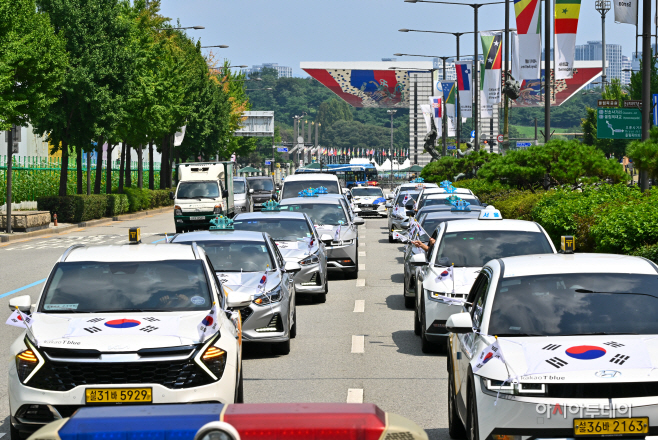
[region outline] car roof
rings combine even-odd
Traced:
[[[186,260],[194,260],[196,259],[192,246],[185,244],[166,244],[142,244],[77,247],[70,250],[64,261],[69,262],[93,261],[100,262],[124,262],[147,261]]]
[[[423,221],[430,219],[437,219],[445,218],[447,219],[453,217],[459,217],[476,218],[480,215],[479,211],[454,211],[446,209],[442,211],[430,212],[424,217]]]
[[[398,197],[399,195],[410,194],[418,194],[421,192],[417,190],[402,190],[398,193]]]
[[[420,184],[418,183],[405,183],[399,186],[402,189],[410,187],[418,187],[416,186]],[[437,184],[433,183],[428,183],[424,182],[421,184],[423,184],[425,188],[437,188],[438,186]]]
[[[437,193],[427,194],[426,198],[431,200],[438,199],[443,199],[447,198],[452,195],[452,194],[444,192],[442,193]],[[471,193],[456,193],[454,194],[459,194],[462,196],[473,196],[470,198],[477,198]]]
[[[504,278],[521,276],[573,273],[615,273],[656,275],[658,271],[654,264],[642,258],[633,256],[609,254],[577,253],[573,254],[546,254],[527,256],[509,257],[498,260],[504,263]]]
[[[437,194],[442,194],[447,192],[444,188],[427,188],[424,190],[424,194],[430,195]],[[471,190],[470,189],[462,188],[455,188],[455,190],[454,194],[473,194]]]
[[[454,232],[477,231],[512,231],[535,232],[542,232],[539,226],[534,222],[529,221],[512,219],[494,220],[486,220],[470,219],[457,222],[450,222],[446,230],[446,233]]]
[[[264,212],[260,212],[242,213],[235,216],[233,220],[245,220],[265,218],[278,218],[301,219],[305,219],[305,214],[300,212],[282,211],[268,211]]]
[[[309,181],[314,180],[335,181],[339,181],[336,175],[325,173],[304,173],[302,174],[296,174],[290,175],[285,177],[284,183],[295,181]]]
[[[424,206],[419,209],[416,215],[418,216],[425,213],[450,211],[453,207],[451,205],[440,204],[436,205]],[[480,211],[486,208],[484,206],[476,205],[470,205],[469,208],[473,211]]]
[[[268,176],[251,176],[247,177],[247,180],[252,180],[263,179],[272,180],[272,177]]]
[[[214,230],[212,231],[198,231],[180,234],[176,235],[173,240],[174,243],[201,241],[210,241],[214,240],[221,241],[253,241],[264,242],[265,240],[262,232],[231,230]]]
[[[293,204],[340,204],[340,197],[325,197],[325,195],[315,197],[299,197],[285,198],[280,202],[281,206]]]

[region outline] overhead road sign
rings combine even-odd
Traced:
[[[642,101],[640,100],[627,100],[623,102],[623,108],[636,108],[640,110],[642,109]]]
[[[533,144],[530,142],[518,142],[517,140],[516,145],[516,147],[519,148],[526,148],[531,146]]]
[[[599,108],[597,111],[597,137],[600,139],[641,139],[642,131],[642,127],[641,112],[637,109],[611,108]]]
[[[606,108],[618,108],[619,106],[618,100],[598,100],[597,102],[597,106],[599,107]]]
[[[265,163],[265,165],[271,165],[272,163],[272,161],[266,160]]]
[[[288,147],[277,147],[277,152],[287,153],[288,151]]]
[[[456,150],[456,146],[455,145],[451,145],[446,148],[449,150]]]

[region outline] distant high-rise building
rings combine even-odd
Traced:
[[[250,75],[256,74],[262,71],[263,68],[269,68],[277,70],[278,78],[287,77],[293,77],[292,67],[283,66],[279,66],[278,63],[264,63],[261,65],[253,65],[252,68],[243,69],[243,73]]]
[[[606,73],[606,81],[610,81],[613,79],[619,79],[623,84],[622,65],[622,47],[618,44],[606,44],[606,60],[607,64]],[[593,61],[602,60],[602,41],[589,41],[584,45],[575,45],[575,60],[584,61]],[[601,86],[600,81],[596,81],[600,84],[595,84],[594,86],[599,87]]]
[[[631,63],[631,67],[632,71],[640,71],[641,52],[632,52]],[[652,43],[651,48],[652,46],[652,51],[655,55],[656,53],[656,45]],[[656,63],[658,66],[658,60],[657,58]]]
[[[624,86],[630,84],[631,72],[632,66],[631,59],[628,57],[623,55],[622,58],[622,73],[621,82]]]

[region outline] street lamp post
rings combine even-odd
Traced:
[[[387,113],[390,114],[391,119],[390,126],[390,142],[391,148],[390,153],[393,149],[393,138],[394,134],[393,127],[393,117],[397,110],[387,110]],[[391,188],[393,188],[393,157],[391,154],[390,158],[391,162],[391,179],[390,177]]]
[[[599,12],[601,16],[602,36],[602,82],[605,86],[606,80],[606,45],[605,22],[605,18],[607,13],[611,8],[611,2],[608,0],[597,0],[595,4],[595,9]]]
[[[651,4],[650,0],[643,0],[642,7],[642,12],[643,16],[642,23],[642,99],[642,140],[645,141],[649,139],[649,131],[651,122],[650,118],[651,112],[651,104],[650,100],[651,96],[650,88],[651,84],[651,65],[654,61],[651,49]],[[640,174],[640,188],[643,191],[649,188],[648,175],[646,171],[642,170]]]

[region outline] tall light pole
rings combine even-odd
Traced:
[[[462,5],[472,7],[474,12],[474,50],[475,54],[473,61],[473,94],[474,98],[473,107],[473,122],[475,138],[474,139],[475,147],[476,151],[479,151],[479,96],[479,64],[478,23],[478,12],[480,7],[488,5],[499,4],[506,3],[507,0],[494,2],[472,4],[468,3],[451,2],[428,0],[404,0],[405,2],[412,3],[434,3],[439,4]]]
[[[654,61],[651,49],[651,4],[650,0],[643,0],[642,7],[642,12],[643,16],[642,23],[642,113],[642,140],[645,141],[649,139],[649,131],[651,122],[650,118],[651,110],[651,104],[650,100],[651,96],[650,88],[651,84],[651,65]],[[640,174],[640,187],[642,191],[649,189],[647,172],[643,170]]]
[[[393,117],[397,110],[387,110],[387,113],[390,114],[391,119],[390,124],[390,138],[391,152],[393,149],[393,138],[394,134],[393,127]],[[389,154],[391,162],[391,178],[390,180],[391,184],[391,188],[393,188],[393,155]]]
[[[544,71],[545,77],[544,86],[545,94],[544,92],[545,106],[545,123],[544,132],[545,144],[550,140],[550,119],[551,89],[551,68],[550,63],[551,59],[550,55],[551,39],[550,23],[551,21],[551,0],[543,0],[545,8],[544,13],[544,35],[545,39],[544,44]]]
[[[608,0],[597,0],[595,4],[595,9],[599,12],[601,16],[602,38],[602,82],[605,87],[606,81],[606,45],[605,22],[605,18],[607,13],[611,8],[611,2]]]

